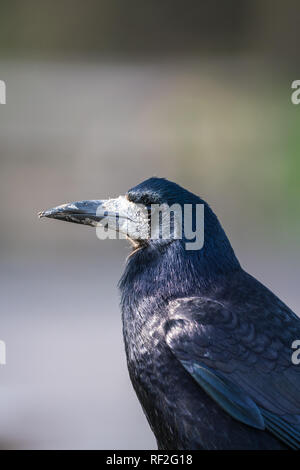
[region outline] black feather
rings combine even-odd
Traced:
[[[184,245],[185,240],[173,240],[167,244],[154,241],[144,245],[130,257],[120,284],[124,335],[128,365],[131,380],[161,449],[279,449],[300,447],[300,368],[291,363],[291,343],[300,337],[300,323],[298,317],[269,290],[242,269],[216,216],[204,201],[176,184],[160,178],[151,178],[128,192],[128,198],[135,202],[146,204],[156,203],[205,204],[205,243],[201,251],[186,251]]]

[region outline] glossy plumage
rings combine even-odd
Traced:
[[[207,204],[203,200],[175,184],[160,178],[151,178],[127,192],[131,201],[145,204],[154,203],[205,203],[205,243],[201,251],[185,251],[184,240],[173,240],[165,244],[156,240],[144,245],[129,258],[124,274],[120,282],[124,337],[129,371],[133,385],[156,438],[159,449],[267,449],[300,448],[300,367],[292,364],[292,342],[300,337],[300,322],[297,316],[270,291],[242,269],[218,220]]]

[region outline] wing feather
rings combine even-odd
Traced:
[[[292,353],[291,346],[294,339],[300,338],[299,320],[294,315],[275,315],[275,321],[267,314],[262,314],[258,322],[256,317],[229,308],[217,301],[195,297],[186,299],[178,299],[170,304],[168,320],[165,325],[166,341],[171,350],[182,365],[205,391],[226,411],[236,419],[250,426],[260,429],[267,429],[292,448],[300,449],[300,368],[292,364],[291,357]]]

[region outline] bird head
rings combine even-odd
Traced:
[[[128,238],[132,243],[135,250],[145,248],[151,243],[161,247],[167,245],[176,239],[181,238],[179,231],[175,233],[176,225],[179,229],[179,215],[182,220],[182,211],[184,204],[192,205],[200,202],[199,198],[176,184],[161,178],[150,178],[131,189],[124,195],[113,199],[99,200],[85,200],[68,203],[40,212],[38,216],[98,227],[98,235],[104,234],[100,229],[105,228],[118,233],[120,238]],[[164,232],[159,229],[165,222],[168,226]],[[173,213],[176,206],[180,214]]]
[[[108,234],[117,233],[119,238],[126,238],[130,240],[133,246],[133,253],[142,252],[149,257],[156,254],[160,255],[171,246],[176,246],[179,250],[187,252],[205,252],[200,256],[205,259],[207,257],[217,265],[222,266],[224,260],[228,259],[235,260],[232,248],[217,218],[205,201],[199,197],[178,185],[163,178],[151,177],[131,189],[124,195],[113,199],[99,200],[85,200],[64,204],[39,213],[39,216],[97,227],[98,238],[108,238]],[[186,207],[190,208],[187,224]]]

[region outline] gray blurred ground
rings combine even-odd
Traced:
[[[91,228],[37,219],[37,211],[68,201],[119,195],[150,175],[167,176],[206,198],[220,218],[244,267],[264,282],[296,312],[300,312],[299,273],[299,216],[293,215],[295,194],[288,177],[295,141],[288,131],[293,109],[283,93],[289,94],[290,83],[271,80],[272,72],[254,60],[224,58],[220,60],[148,63],[44,62],[0,61],[0,77],[7,83],[7,104],[0,107],[0,208],[1,212],[0,251],[0,279],[1,311],[0,338],[7,344],[7,365],[0,368],[0,448],[58,448],[155,449],[155,442],[132,388],[127,374],[116,285],[122,271],[129,249],[124,241],[99,241]]]

